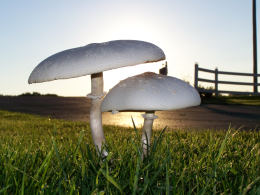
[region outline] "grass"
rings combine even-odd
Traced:
[[[260,194],[260,132],[254,131],[225,130],[219,131],[203,130],[199,131],[191,130],[177,130],[155,131],[153,138],[153,144],[150,150],[150,155],[143,160],[140,147],[141,129],[124,128],[113,126],[104,126],[107,143],[106,147],[110,152],[106,159],[100,159],[96,154],[91,139],[89,125],[81,122],[72,122],[60,120],[54,120],[33,115],[24,114],[4,111],[0,111],[0,194],[222,194]]]
[[[213,96],[209,98],[203,97],[202,99],[202,103],[207,104],[220,104],[237,105],[245,105],[256,106],[260,106],[260,96],[219,96],[217,97]]]

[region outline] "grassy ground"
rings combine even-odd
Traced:
[[[213,96],[209,98],[203,97],[202,99],[202,103],[207,104],[221,104],[238,105],[245,105],[260,106],[260,96],[219,96],[217,97]]]
[[[158,131],[154,133],[150,156],[142,161],[140,149],[140,130],[129,129],[112,126],[104,126],[107,143],[107,147],[110,153],[107,159],[100,160],[95,153],[91,140],[89,125],[81,122],[71,122],[59,120],[50,120],[46,118],[31,115],[0,111],[0,194],[131,194],[221,194],[260,194],[260,132],[250,132],[231,130],[215,131],[205,130],[201,131],[185,130],[173,130],[162,133]]]

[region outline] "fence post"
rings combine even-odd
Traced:
[[[218,68],[216,68],[215,71],[215,96],[218,96]]]
[[[253,83],[254,90],[253,93],[254,95],[258,95],[258,86],[257,79],[254,78],[257,78],[257,74],[254,74],[253,77],[254,82]],[[255,83],[255,81],[256,81],[256,82]]]
[[[194,82],[194,86],[197,90],[198,86],[198,64],[195,64],[195,69]]]

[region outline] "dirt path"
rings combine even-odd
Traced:
[[[254,106],[228,105],[220,105],[206,104],[196,107],[172,111],[160,111],[155,113],[160,117],[156,119],[154,125],[158,128],[162,128],[166,125],[171,128],[186,128],[209,129],[226,129],[230,126],[235,128],[250,129],[260,129],[260,107]],[[89,115],[89,109],[90,103],[89,99],[82,97],[51,97],[47,96],[31,97],[14,97],[2,96],[0,99],[0,109],[29,113],[37,114],[54,118],[70,120],[88,121]],[[127,126],[132,126],[131,117],[132,115],[137,125],[138,126],[142,126],[143,120],[139,113],[121,113],[114,115],[110,113],[103,113],[103,123],[107,124]]]

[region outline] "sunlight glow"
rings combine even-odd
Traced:
[[[116,114],[112,114],[109,112],[104,112],[103,115],[102,119],[104,124],[113,125],[121,126],[126,127],[133,127],[133,125],[131,117],[132,117],[137,128],[142,128],[144,120],[140,112],[120,112]]]
[[[120,81],[132,76],[143,73],[144,72],[153,72],[158,73],[160,68],[161,68],[164,61],[160,62],[152,63],[137,65],[135,66],[125,67],[104,72],[104,90],[107,92]]]

